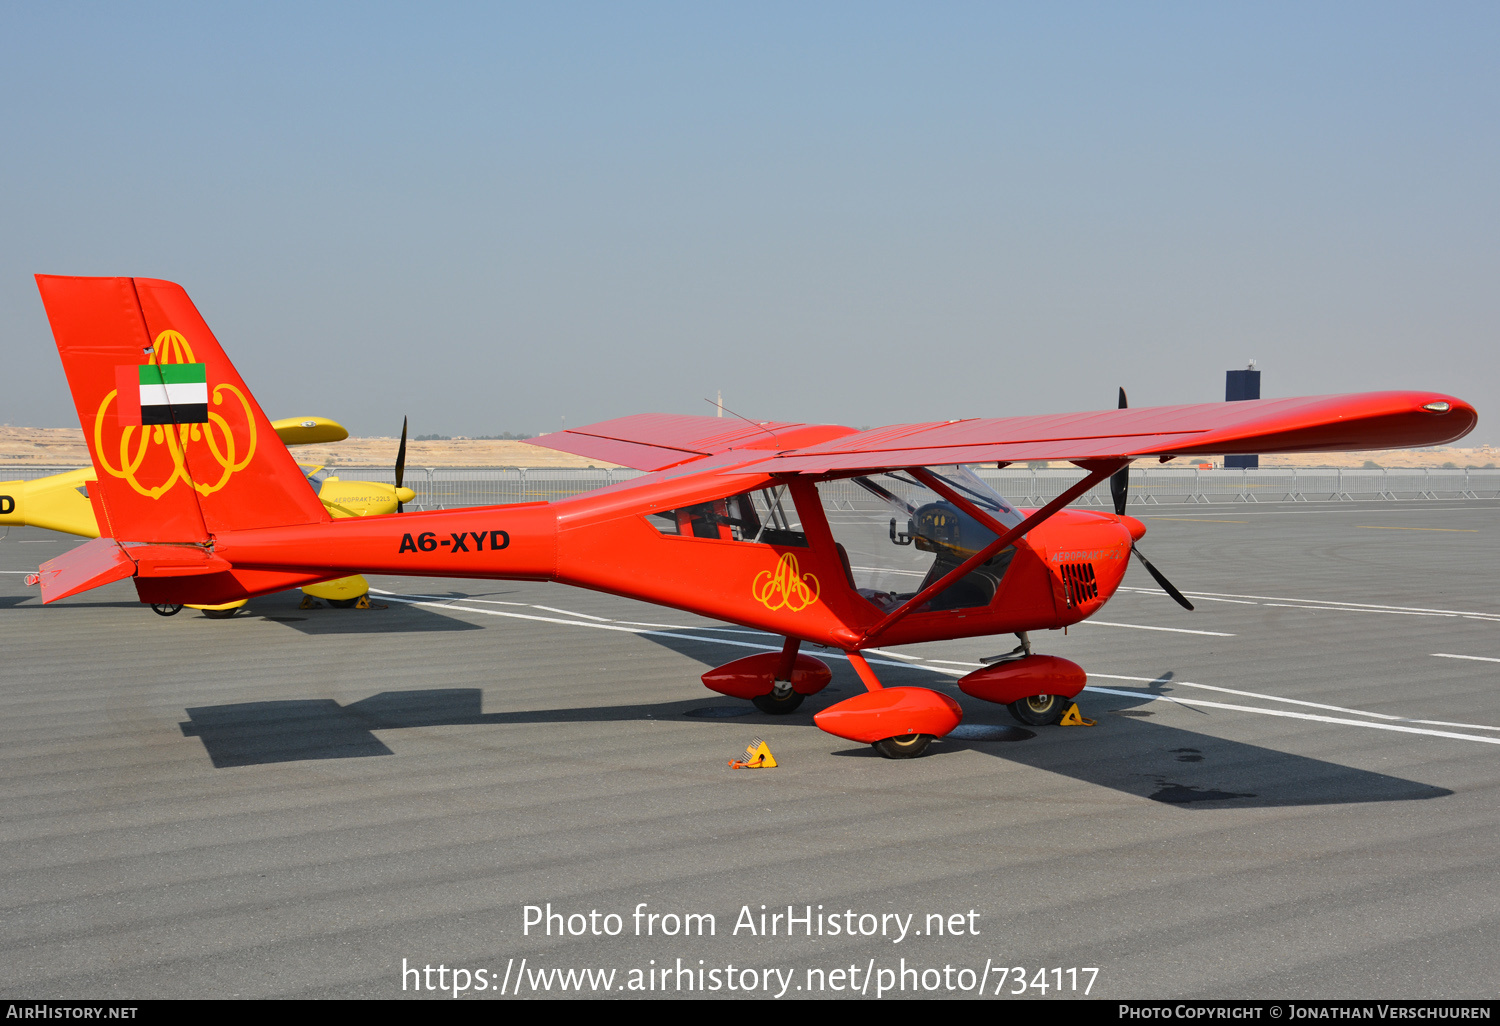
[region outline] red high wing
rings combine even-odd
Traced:
[[[1332,396],[1261,400],[892,426],[857,433],[837,426],[769,425],[761,432],[742,422],[740,431],[690,434],[695,423],[725,424],[716,418],[646,416],[625,418],[533,440],[535,444],[576,452],[571,437],[611,433],[615,457],[601,449],[586,454],[646,469],[658,469],[630,462],[633,451],[671,451],[678,457],[662,467],[728,451],[776,449],[779,455],[756,461],[753,450],[735,465],[775,473],[821,473],[925,465],[1172,455],[1368,450],[1445,444],[1466,435],[1478,420],[1472,406],[1452,396],[1431,392],[1395,391]]]
[[[835,425],[817,425],[759,422],[704,416],[657,414],[643,414],[618,418],[576,429],[569,429],[528,440],[532,444],[647,471],[661,470],[727,451],[743,449],[781,451],[801,448],[854,432],[852,428]]]

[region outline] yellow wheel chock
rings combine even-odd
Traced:
[[[1096,726],[1096,721],[1082,716],[1077,704],[1073,702],[1065,713],[1059,724],[1061,726]]]
[[[730,769],[776,768],[777,763],[765,742],[758,737],[753,739],[747,747],[743,760],[731,760],[728,764]]]

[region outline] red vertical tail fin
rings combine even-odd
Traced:
[[[207,542],[212,534],[234,530],[327,521],[326,511],[184,290],[171,282],[139,278],[90,278],[37,275],[37,281],[96,470],[103,533],[126,541]]]

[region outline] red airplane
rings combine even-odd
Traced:
[[[1401,391],[900,425],[872,429],[666,415],[628,417],[537,438],[535,444],[644,470],[645,476],[562,500],[332,520],[183,289],[160,279],[36,276],[97,473],[89,498],[107,534],[43,565],[35,577],[46,603],[130,577],[143,603],[216,605],[357,573],[557,582],[659,603],[785,637],[783,649],[736,660],[702,675],[707,687],[774,713],[789,713],[832,678],[827,664],[798,650],[805,641],[842,651],[868,691],[821,710],[816,725],[895,759],[915,756],[959,724],[962,711],[952,697],[921,687],[882,687],[862,652],[876,647],[1016,632],[1022,645],[957,682],[966,694],[1006,705],[1023,723],[1056,723],[1086,682],[1083,669],[1064,659],[1031,653],[1028,633],[1075,624],[1097,612],[1119,587],[1132,552],[1181,605],[1192,607],[1137,550],[1146,527],[1124,513],[1126,467],[1135,459],[1214,454],[1361,450],[1438,445],[1463,437],[1478,420],[1473,407],[1447,394]],[[1067,459],[1086,473],[1040,509],[1016,509],[964,465]],[[1065,509],[1070,501],[1112,476],[1115,514]]]

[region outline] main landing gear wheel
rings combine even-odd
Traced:
[[[888,759],[908,759],[920,756],[934,739],[933,735],[917,733],[883,739],[875,742],[872,745],[879,754]]]
[[[326,600],[331,607],[344,609],[355,608],[362,596],[358,597],[342,599],[328,599]]]
[[[1009,704],[1006,708],[1017,721],[1030,726],[1048,726],[1060,723],[1071,703],[1070,699],[1056,695],[1042,695],[1025,698]]]
[[[235,606],[225,609],[203,609],[202,612],[206,618],[215,619],[226,619],[231,618],[236,615],[241,607]]]
[[[805,696],[795,691],[788,691],[784,696],[778,697],[775,692],[755,697],[751,700],[756,708],[765,713],[776,715],[788,714],[796,710],[802,703]]]
[[[182,610],[183,604],[152,604],[151,609],[160,616],[173,616]]]

